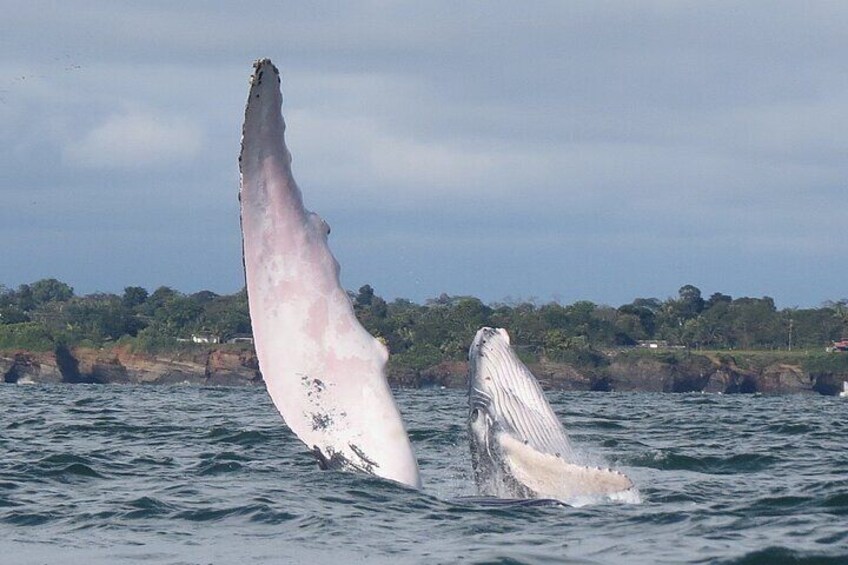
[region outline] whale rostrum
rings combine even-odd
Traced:
[[[267,58],[255,62],[244,119],[240,159],[240,200],[244,263],[250,315],[259,366],[271,398],[288,426],[314,453],[321,467],[361,470],[417,488],[421,485],[416,458],[386,379],[385,367],[388,356],[385,346],[366,331],[357,320],[350,299],[339,281],[339,266],[328,247],[329,226],[320,217],[306,209],[291,170],[291,157],[284,139],[285,126],[278,69]]]
[[[627,476],[615,470],[581,465],[561,423],[552,409],[535,377],[517,356],[511,346],[508,333],[503,329],[486,327],[478,331],[469,350],[469,409],[468,428],[474,477],[480,495],[504,498],[549,498],[576,505],[604,500],[639,502],[639,493]]]

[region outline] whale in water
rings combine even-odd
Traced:
[[[386,379],[387,348],[359,324],[350,300],[339,280],[339,267],[328,246],[329,225],[306,208],[291,169],[291,156],[286,145],[279,72],[269,59],[255,62],[245,114],[240,155],[240,201],[244,265],[251,323],[259,366],[271,399],[289,427],[312,452],[322,468],[358,470],[418,488],[422,487],[417,461]],[[469,349],[470,408],[469,429],[473,471],[480,495],[509,499],[549,498],[575,505],[600,499],[638,501],[639,493],[628,478],[616,471],[579,465],[563,428],[534,378],[512,351],[507,333],[503,329],[482,328]]]
[[[421,483],[416,458],[386,379],[387,348],[360,326],[349,298],[339,281],[339,267],[328,246],[329,225],[305,207],[291,171],[291,156],[285,143],[279,71],[267,58],[255,62],[244,119],[240,158],[240,206],[247,294],[256,352],[269,395],[290,429],[310,448],[323,468],[357,469],[420,489]]]
[[[535,377],[516,355],[510,344],[509,335],[504,329],[484,327],[478,331],[469,350],[469,408],[468,427],[474,478],[480,495],[502,498],[538,498],[553,499],[573,505],[602,501],[640,502],[640,495],[629,478],[616,470],[582,465],[573,448],[561,423],[552,409]]]

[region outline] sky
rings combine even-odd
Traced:
[[[369,283],[382,297],[420,301],[443,294],[477,296],[487,302],[523,300],[625,304],[638,297],[671,298],[685,284],[734,296],[772,296],[780,307],[811,307],[848,296],[848,2],[755,1],[409,2],[194,1],[0,0],[0,284],[10,288],[51,276],[71,284],[77,293],[121,292],[125,286],[234,293],[244,286],[239,223],[237,157],[252,61],[269,56],[281,70],[288,144],[305,204],[332,225],[330,240],[348,290]]]

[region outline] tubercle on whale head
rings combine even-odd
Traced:
[[[488,344],[501,342],[508,347],[510,344],[510,338],[508,333],[504,328],[482,327],[477,332],[472,342],[469,352],[469,358],[475,355],[482,353],[484,347]]]

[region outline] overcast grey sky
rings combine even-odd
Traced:
[[[12,287],[49,276],[66,281],[79,293],[122,291],[128,285],[233,293],[243,286],[237,196],[240,129],[253,59],[270,56],[282,71],[288,142],[306,204],[332,225],[331,243],[348,289],[370,283],[381,296],[421,300],[443,293],[476,295],[487,301],[515,298],[624,304],[637,297],[671,297],[684,283],[737,296],[773,296],[780,306],[814,306],[825,300],[848,297],[848,185],[848,2],[731,2],[611,1],[563,2],[280,2],[147,1],[0,1],[0,284]]]

